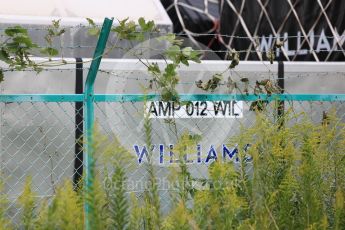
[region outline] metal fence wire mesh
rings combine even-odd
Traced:
[[[339,20],[338,9],[340,13],[345,5],[339,1],[313,0],[296,1],[292,0],[273,1],[267,0],[251,0],[245,1],[223,0],[197,0],[193,1],[185,0],[160,0],[175,24],[175,32],[188,37],[198,47],[202,43],[206,46],[215,50],[223,49],[218,53],[220,57],[227,58],[226,52],[234,48],[241,51],[240,57],[244,60],[266,60],[265,52],[274,47],[275,40],[286,41],[282,49],[282,53],[277,52],[277,56],[282,55],[284,60],[291,61],[301,60],[322,61],[344,60],[344,42],[343,23]]]
[[[76,123],[75,117],[80,111],[75,109],[75,102],[1,102],[1,155],[0,168],[4,184],[4,192],[11,202],[7,214],[14,221],[20,217],[20,211],[17,200],[22,191],[26,177],[31,176],[33,189],[39,199],[48,199],[54,195],[56,187],[65,180],[73,180],[76,173],[80,173],[75,167],[76,159],[79,155],[75,144],[82,145],[82,141],[76,138],[76,129],[81,129],[81,124]],[[187,165],[194,178],[208,178],[207,169],[212,159],[207,162],[207,156],[212,145],[220,158],[222,157],[222,144],[228,144],[231,137],[239,134],[241,127],[252,127],[255,121],[255,112],[249,110],[251,102],[243,102],[243,117],[233,118],[187,118],[163,119],[151,118],[152,142],[155,146],[152,152],[161,203],[162,212],[166,213],[169,209],[172,201],[171,194],[174,190],[168,178],[170,168],[176,166],[175,159],[169,146],[176,144],[178,137],[187,132],[191,134],[200,135],[200,148],[191,153],[189,160],[194,162]],[[127,177],[127,189],[129,193],[134,192],[140,199],[147,188],[147,172],[145,163],[148,159],[143,155],[140,162],[140,158],[135,146],[141,151],[145,145],[144,118],[144,102],[108,102],[95,102],[96,126],[100,134],[111,141],[116,137],[119,141],[132,155],[134,159],[128,164]],[[285,101],[285,111],[291,110],[295,113],[302,113],[316,123],[321,123],[325,112],[335,111],[340,120],[345,121],[345,101],[328,102],[322,101]],[[268,106],[268,115],[274,119],[275,109],[273,101]],[[102,157],[102,150],[95,150],[96,158]],[[102,165],[98,164],[97,170],[102,173]],[[236,164],[235,157],[231,159],[227,157]],[[249,173],[254,169],[248,168]],[[229,149],[235,147],[228,145]]]
[[[182,67],[177,71],[180,79],[176,87],[181,99],[193,102],[194,114],[198,110],[196,102],[199,102],[199,113],[201,103],[206,101],[211,104],[206,116],[184,116],[188,113],[186,104],[175,117],[151,117],[151,141],[154,146],[152,158],[158,185],[162,213],[168,213],[173,203],[172,195],[176,190],[169,177],[171,168],[177,168],[176,155],[174,149],[180,137],[185,133],[199,137],[198,143],[188,155],[188,168],[193,178],[204,179],[208,177],[208,167],[214,159],[214,154],[237,165],[235,147],[230,138],[238,136],[242,128],[254,127],[257,114],[249,109],[258,98],[253,93],[255,82],[268,79],[275,85],[284,80],[284,96],[279,99],[284,100],[284,112],[299,116],[284,124],[288,126],[306,118],[317,124],[321,124],[325,115],[330,114],[334,111],[342,123],[345,122],[344,69],[341,63],[314,64],[310,63],[284,63],[285,70],[283,78],[278,76],[278,65],[265,62],[242,62],[238,67],[223,74],[223,78],[214,92],[206,92],[196,86],[196,81],[201,80],[207,82],[214,74],[222,72],[229,66],[228,62],[203,61],[202,64],[191,63],[188,67]],[[74,75],[77,71],[85,73],[83,77],[91,68],[86,64],[80,69],[76,69],[72,66],[45,69],[39,74],[29,70],[8,72],[0,90],[0,166],[1,180],[4,184],[3,192],[10,201],[6,214],[14,223],[18,223],[23,214],[18,201],[28,176],[32,177],[32,189],[38,200],[50,200],[55,194],[57,187],[67,180],[77,183],[85,174],[86,133],[85,126],[85,99],[83,94],[74,94],[76,79]],[[106,59],[102,63],[98,72],[95,87],[96,94],[93,103],[97,131],[96,141],[104,141],[99,149],[95,149],[96,171],[100,174],[104,173],[104,166],[101,161],[105,153],[103,148],[116,139],[131,154],[132,159],[126,166],[127,179],[126,186],[129,195],[133,193],[141,200],[148,188],[147,158],[143,149],[147,146],[145,128],[145,105],[160,101],[159,91],[155,89],[147,93],[156,95],[145,102],[142,85],[147,87],[152,78],[145,67],[136,60],[122,60]],[[214,102],[237,100],[239,108],[225,110],[229,117],[215,115]],[[278,110],[277,101],[273,100],[268,104],[265,114],[271,120],[277,119]],[[244,83],[240,80],[245,78],[249,79],[248,89],[249,95],[243,92]],[[230,79],[238,83],[239,89],[230,90],[228,86]],[[166,62],[151,59],[163,68]],[[246,172],[253,173],[253,168],[249,166]],[[224,157],[224,144],[228,150]],[[201,184],[196,181],[194,187]]]
[[[16,202],[18,196],[22,193],[24,182],[28,176],[32,176],[33,186],[33,191],[41,198],[53,196],[57,185],[67,178],[71,178],[74,169],[75,139],[75,110],[74,103],[20,102],[22,103],[1,103],[1,164],[0,168],[4,184],[4,190],[10,200],[9,215],[11,218],[16,219],[19,211]]]

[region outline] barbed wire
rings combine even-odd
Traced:
[[[137,76],[125,76],[128,75],[134,75],[133,71],[145,72],[147,76],[150,75],[144,71],[146,70],[115,70],[99,69],[98,71],[103,74],[106,74],[114,77],[123,79],[128,80],[145,81],[149,81],[153,79],[152,77],[143,77],[143,75],[141,74]],[[305,78],[312,77],[314,78],[318,76],[323,77],[331,75],[335,75],[339,77],[345,78],[344,72],[337,71],[333,72],[329,72],[325,71],[326,72],[308,73],[300,73],[296,72],[292,73],[287,72],[285,78],[279,78],[276,73],[274,75],[276,80],[281,79],[285,79],[285,80],[297,78]],[[76,70],[80,70],[89,71],[90,67],[76,68],[74,66],[70,68],[45,68],[40,71],[43,72],[66,72],[75,73]],[[37,71],[33,69],[28,69],[16,70],[7,68],[3,68],[3,72],[30,72],[37,73]],[[244,77],[247,75],[239,71],[235,70],[231,70],[233,74],[237,75],[237,77]],[[195,80],[190,82],[180,82],[177,84],[195,84]],[[257,74],[267,75],[269,72],[261,72]],[[184,70],[187,71],[189,70]]]
[[[57,45],[53,48],[68,49],[79,49],[88,48],[86,49],[96,48],[96,45],[87,45],[78,44],[74,45],[66,45],[68,46],[61,45]],[[221,34],[214,33],[212,34],[196,34],[196,36],[218,36],[222,37],[240,39],[244,39],[252,41],[252,38],[243,36],[236,36]],[[285,39],[301,38],[305,38],[302,36],[287,36],[279,37],[269,35],[271,36],[265,37],[273,40],[270,42],[273,44],[274,40],[280,39],[287,40]],[[219,50],[203,49],[199,49],[195,47],[194,50],[203,52],[225,53],[229,52],[227,47],[223,47],[227,50]],[[253,52],[251,53],[259,52],[272,52],[268,50],[264,50],[261,48],[263,50],[257,49],[248,49],[236,50],[236,52],[243,53]],[[337,36],[333,36],[313,35],[317,38],[322,37],[329,39],[341,39],[341,40],[345,39],[345,34]],[[314,52],[331,52],[328,50],[307,49],[307,52],[313,53]],[[332,52],[344,52],[344,50],[333,47]],[[166,49],[158,49],[146,47],[155,51],[166,51]],[[183,35],[183,36],[187,35],[186,33],[180,34],[182,33],[176,33],[173,35]],[[301,49],[289,50],[290,51],[298,51],[304,48],[299,48]],[[8,37],[5,35],[0,33],[0,37]],[[37,48],[45,48],[45,47],[38,45]],[[260,46],[260,41],[257,41],[257,46]],[[153,34],[162,34],[157,32],[153,32]],[[143,49],[141,48],[130,48],[133,49]],[[253,38],[263,38],[261,36]],[[111,44],[106,47],[111,47]],[[166,34],[172,34],[171,32]],[[345,45],[345,41],[344,43],[343,45]]]
[[[181,32],[173,33],[165,31],[153,31],[151,32],[145,32],[146,35],[171,35],[186,36],[191,35],[195,37],[216,36],[224,38],[228,38],[243,39],[252,40],[252,38],[260,38],[264,36],[267,37],[274,39],[283,39],[298,38],[302,38],[306,37],[303,34],[299,35],[278,36],[274,36],[274,34],[266,34],[251,36],[253,37],[245,36],[232,35],[217,33],[203,33],[191,32],[187,33],[185,32]],[[317,38],[322,37],[330,39],[334,38],[338,38],[342,39],[345,38],[345,33],[334,36],[335,35],[326,35],[312,34],[314,35],[312,36]],[[21,26],[24,28],[29,31],[46,31],[50,28],[46,27],[29,27]],[[82,28],[85,29],[91,29],[92,27],[83,25],[85,26],[76,26],[66,27],[62,26],[61,29],[69,29],[73,28],[78,29]],[[8,28],[2,28],[0,24],[0,31],[4,31]],[[131,32],[134,33],[141,33],[141,31],[136,31],[138,32]],[[5,36],[7,35],[1,34],[0,35],[1,36]],[[101,25],[96,27],[101,28]],[[279,35],[284,35],[284,33],[283,33]],[[309,35],[311,34],[306,34]]]
[[[252,40],[252,38],[261,38],[264,36],[267,38],[278,39],[302,38],[306,37],[305,36],[301,34],[302,35],[275,36],[272,34],[267,35],[257,35],[252,37],[246,36],[231,35],[218,33],[203,33],[191,32],[190,34],[183,32],[172,33],[170,32],[159,31],[157,32],[145,32],[146,35],[161,35],[163,36],[168,35],[187,36],[191,34],[194,37],[216,36],[218,37],[227,38],[243,39]],[[335,36],[314,34],[313,37],[317,38],[321,37],[329,39],[337,38],[341,39],[345,38],[345,34],[343,32],[343,34]],[[22,27],[30,31],[30,30],[37,31],[45,31],[49,28],[32,28]],[[88,27],[84,26],[86,27],[76,27],[78,28],[82,28],[89,29],[92,27]],[[7,28],[1,28],[0,26],[0,31],[3,31]],[[6,35],[4,34],[0,34],[1,37],[6,37]],[[132,33],[142,33],[139,31],[135,32]],[[61,29],[66,29],[65,27],[61,27]],[[283,35],[285,34],[281,34],[279,35]]]

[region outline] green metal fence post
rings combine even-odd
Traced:
[[[105,18],[103,24],[96,47],[87,77],[85,85],[84,98],[84,129],[86,136],[86,144],[84,154],[85,181],[84,186],[85,198],[84,203],[84,207],[85,229],[87,230],[91,229],[92,225],[91,223],[92,219],[92,194],[89,193],[93,185],[93,180],[94,174],[93,170],[94,166],[93,149],[93,139],[94,117],[94,84],[100,64],[106,45],[110,32],[113,21],[113,17],[112,19]]]

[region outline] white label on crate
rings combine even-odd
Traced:
[[[176,118],[243,118],[243,101],[191,101],[183,103],[173,102],[154,101],[146,102],[146,113],[149,113],[149,118],[157,118],[161,119]]]

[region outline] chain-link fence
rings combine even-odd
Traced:
[[[65,180],[75,180],[81,177],[83,165],[82,152],[82,137],[77,135],[82,129],[82,119],[79,124],[76,119],[80,114],[80,109],[76,111],[76,102],[49,102],[49,97],[41,96],[7,98],[1,95],[1,169],[5,192],[10,201],[8,214],[14,222],[20,215],[17,200],[21,193],[27,177],[31,175],[33,189],[38,198],[48,198],[54,196],[56,187]],[[171,204],[171,192],[174,188],[169,183],[169,168],[177,165],[173,148],[183,133],[199,136],[198,144],[188,157],[188,167],[194,178],[208,178],[207,168],[215,158],[236,161],[235,146],[230,145],[230,138],[240,133],[242,127],[252,127],[255,122],[256,112],[250,109],[256,95],[237,95],[238,99],[246,100],[241,103],[237,101],[237,108],[232,109],[230,105],[236,106],[232,101],[231,95],[215,95],[186,95],[181,98],[193,100],[194,112],[184,110],[187,105],[182,106],[179,113],[173,118],[168,116],[169,111],[166,106],[159,108],[159,104],[155,104],[159,118],[151,116],[152,142],[154,146],[152,153],[153,163],[158,181],[159,192],[162,203],[162,212],[168,211]],[[144,195],[148,175],[145,166],[147,156],[144,150],[146,146],[144,127],[145,117],[144,106],[151,102],[143,102],[144,98],[137,95],[96,95],[95,110],[96,124],[100,134],[110,140],[117,138],[133,157],[132,161],[128,166],[128,192],[135,192],[138,198]],[[334,110],[340,120],[344,121],[345,104],[343,95],[287,95],[285,99],[285,111],[292,111],[296,114],[304,113],[304,116],[298,117],[293,122],[304,117],[310,118],[314,123],[322,123],[325,115]],[[270,115],[273,120],[277,113],[275,105],[276,101],[272,100],[267,106]],[[207,106],[204,115],[196,102],[201,103],[208,101]],[[73,100],[63,95],[59,95],[56,99],[67,100]],[[159,96],[148,99],[154,101],[159,100]],[[231,101],[228,108],[224,108],[227,101]],[[219,114],[215,115],[215,107]],[[96,151],[95,155],[103,154]],[[154,113],[152,108],[149,112]],[[223,107],[219,108],[221,102]]]
[[[344,85],[344,70],[341,64],[335,64],[285,63],[283,74],[277,75],[281,66],[255,62],[240,64],[236,69],[227,73],[229,78],[224,78],[213,92],[205,92],[196,86],[198,80],[206,81],[214,74],[226,69],[228,63],[207,61],[200,64],[192,64],[187,68],[179,69],[180,82],[176,85],[181,101],[188,102],[182,105],[163,103],[159,95],[154,90],[145,94],[136,94],[142,91],[142,86],[147,86],[151,80],[144,67],[133,61],[125,61],[103,60],[95,86],[96,92],[107,92],[96,95],[93,101],[96,127],[101,136],[106,136],[104,145],[117,138],[119,142],[132,156],[127,172],[128,180],[127,192],[134,192],[140,200],[148,187],[147,158],[145,148],[147,148],[145,128],[145,111],[150,111],[151,134],[153,149],[153,165],[157,176],[162,212],[167,213],[172,203],[171,193],[175,189],[169,182],[170,168],[178,166],[173,150],[182,134],[186,133],[199,138],[188,158],[188,166],[193,178],[203,179],[208,177],[208,167],[216,158],[236,161],[236,146],[230,139],[237,136],[243,128],[250,128],[255,124],[256,116],[253,106],[259,101],[266,105],[267,114],[272,120],[276,119],[279,113],[291,113],[297,116],[285,125],[289,125],[306,118],[317,124],[321,124],[329,114],[335,113],[338,119],[345,122]],[[28,71],[10,73],[0,96],[0,144],[1,148],[0,165],[5,193],[10,202],[7,215],[15,222],[22,216],[18,199],[21,194],[27,177],[32,177],[32,185],[35,195],[40,199],[49,199],[55,195],[55,190],[65,179],[77,183],[85,174],[85,147],[86,139],[84,94],[71,94],[73,86],[73,75],[77,72],[89,71],[88,65],[76,70],[69,66],[64,68],[44,70],[40,76],[44,83],[54,82],[54,86],[67,94],[18,94],[22,92],[29,93],[38,92],[36,87],[43,87],[37,82],[35,73]],[[266,94],[254,95],[255,82],[269,80],[275,86],[283,79],[285,94]],[[229,89],[229,79],[238,84],[238,89]],[[240,80],[248,78],[248,94],[244,91],[245,83]],[[95,150],[95,157],[102,157],[102,150]],[[20,81],[19,88],[7,87]],[[54,93],[56,89],[52,86],[47,92]],[[65,88],[58,82],[69,82]],[[276,105],[284,100],[284,108]],[[155,61],[160,65],[164,65],[164,61]],[[98,170],[103,171],[100,164]],[[26,87],[30,81],[31,87]],[[248,172],[254,170],[248,167]]]
[[[180,97],[180,103],[162,101],[159,89],[150,86],[153,78],[147,72],[147,67],[137,60],[104,60],[99,69],[89,65],[90,60],[64,58],[68,64],[58,67],[51,66],[42,70],[37,76],[35,71],[29,69],[14,71],[7,67],[2,70],[6,73],[6,79],[0,86],[0,167],[1,181],[4,185],[3,193],[10,202],[5,214],[15,223],[21,218],[22,213],[18,201],[28,177],[32,177],[32,189],[38,200],[47,200],[56,195],[56,189],[66,180],[73,181],[75,188],[82,178],[90,175],[90,161],[93,157],[97,160],[103,157],[103,148],[116,139],[133,156],[127,167],[127,191],[142,199],[147,190],[149,177],[147,166],[149,152],[152,152],[152,162],[157,180],[162,212],[167,213],[171,206],[174,187],[169,180],[170,168],[178,165],[178,158],[174,149],[183,134],[188,134],[197,140],[192,152],[186,156],[189,170],[193,178],[202,180],[208,177],[208,167],[216,158],[231,161],[237,166],[236,154],[238,148],[245,148],[249,146],[238,146],[230,140],[244,129],[253,127],[257,116],[257,110],[266,111],[265,116],[276,122],[285,114],[291,114],[292,119],[282,125],[291,125],[305,118],[317,124],[325,122],[330,114],[334,114],[343,123],[345,112],[345,94],[344,68],[341,63],[313,64],[283,63],[271,65],[267,62],[242,62],[234,69],[229,69],[229,62],[217,61],[206,61],[201,64],[189,63],[189,67],[182,67],[178,69],[179,80],[175,87]],[[86,58],[95,47],[94,40],[88,44],[60,44],[60,48],[68,55],[80,54]],[[233,38],[250,40],[250,48],[244,47],[237,51],[242,55],[252,53],[264,53],[268,50],[261,50],[254,46],[257,42],[255,35]],[[166,47],[153,47],[152,42],[133,49],[137,51],[149,45],[151,52],[147,58],[157,57],[166,51]],[[89,89],[83,90],[81,86],[85,83],[82,73],[93,72],[94,81],[97,73],[97,81],[85,85],[95,87],[96,95]],[[208,82],[214,75],[221,76],[215,88],[206,92],[200,85]],[[89,147],[90,138],[98,138],[104,141],[102,149],[93,149]],[[144,59],[149,63],[155,63],[163,70],[169,61]],[[332,39],[339,38],[341,43],[339,50],[330,51],[342,54],[343,35],[335,34]],[[150,125],[150,138],[153,148],[149,150],[147,127],[148,120]],[[47,28],[31,28],[29,33],[35,33],[38,37],[42,35],[37,32]],[[88,135],[94,124],[98,131],[96,136]],[[87,27],[81,26],[75,34],[86,32]],[[103,173],[102,164],[96,164],[98,173]],[[214,52],[200,47],[199,52]],[[252,174],[253,168],[249,165],[247,172]],[[82,52],[66,52],[80,48]],[[255,92],[260,84],[262,92]],[[228,53],[228,50],[220,50],[219,53]],[[93,58],[92,63],[99,61],[99,58]],[[262,37],[261,43],[267,42],[266,38]],[[149,92],[141,94],[144,90],[149,88]],[[276,37],[270,38],[273,45]],[[231,39],[229,35],[219,35]],[[114,56],[123,54],[124,50]],[[233,46],[230,41],[227,46]],[[303,51],[307,47],[300,47]]]
[[[64,179],[69,178],[73,175],[75,156],[75,107],[74,103],[25,102],[1,102],[1,170],[4,186],[4,191],[10,201],[9,214],[11,218],[16,219],[19,213],[16,201],[23,190],[23,186],[25,181],[28,176],[32,177],[33,183],[33,189],[39,198],[49,197],[54,194],[56,186]]]
[[[276,120],[285,113],[302,114],[284,125],[289,125],[305,117],[316,123],[322,123],[333,111],[342,122],[345,112],[344,81],[345,71],[341,63],[314,64],[308,63],[292,63],[242,62],[234,69],[229,69],[229,62],[219,61],[205,61],[201,64],[193,63],[178,69],[179,80],[176,87],[181,103],[166,102],[162,100],[159,89],[150,86],[153,78],[147,72],[146,66],[136,60],[121,60],[105,59],[97,72],[88,61],[80,59],[66,59],[69,64],[62,66],[45,68],[38,75],[30,69],[15,71],[5,68],[6,79],[1,85],[0,104],[0,170],[5,194],[9,201],[9,206],[5,213],[15,223],[20,219],[22,214],[18,200],[22,192],[27,177],[31,177],[33,191],[38,200],[48,200],[56,194],[56,188],[66,180],[72,181],[76,187],[81,178],[89,176],[90,160],[89,136],[90,127],[95,123],[101,140],[109,140],[99,144],[105,146],[115,138],[133,156],[127,167],[127,191],[142,199],[147,190],[149,177],[147,170],[148,151],[152,152],[152,161],[157,179],[162,211],[167,214],[171,206],[172,200],[171,194],[175,188],[169,181],[170,168],[178,165],[175,148],[184,133],[193,136],[197,141],[192,151],[187,157],[189,171],[194,178],[202,180],[208,177],[208,166],[217,158],[238,163],[236,159],[237,148],[245,148],[232,143],[231,138],[237,136],[245,128],[253,127],[257,115],[255,110],[267,110],[266,115],[272,120]],[[92,69],[97,80],[94,84],[96,94],[80,87],[85,83],[84,73],[90,73]],[[215,74],[221,78],[214,89],[206,91],[199,86],[208,82]],[[148,150],[147,136],[147,113],[149,114],[150,136],[153,147],[152,151]],[[147,63],[156,63],[161,70],[166,67],[167,61],[147,59]],[[97,159],[104,157],[103,148],[95,150],[93,156]],[[102,164],[97,164],[97,171],[102,173]],[[256,92],[259,82],[263,92]],[[269,94],[265,86],[274,87]],[[247,167],[248,174],[253,172],[253,167]],[[165,52],[166,48],[159,48],[155,51]],[[144,88],[150,91],[143,94]]]

